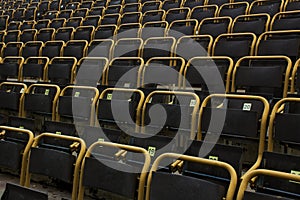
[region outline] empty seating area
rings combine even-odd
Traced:
[[[5,191],[0,191],[1,200],[26,199],[51,199],[48,193],[34,189],[33,184],[42,184],[45,189],[49,186],[65,191],[71,200],[92,199],[135,199],[142,200],[189,199],[229,200],[284,199],[300,199],[300,138],[298,134],[300,118],[300,0],[26,0],[8,1],[0,0],[0,174],[19,178],[19,184],[6,183]]]

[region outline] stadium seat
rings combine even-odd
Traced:
[[[190,11],[190,9],[188,8],[184,8],[184,7],[182,8],[175,8],[169,9],[166,13],[165,20],[170,24],[175,20],[184,20],[188,18]]]
[[[5,35],[4,36],[3,42],[7,43],[12,42],[18,42],[19,40],[19,36],[20,38],[21,31],[17,30],[10,30],[12,31],[7,31]]]
[[[72,185],[72,199],[75,200],[77,196],[78,190],[78,186],[80,174],[80,165],[85,153],[86,149],[85,143],[82,139],[74,137],[66,136],[50,133],[43,133],[36,137],[34,142],[30,150],[31,151],[29,160],[28,165],[28,172],[26,177],[27,181],[25,186],[29,187],[31,176],[36,175],[42,175],[46,177],[53,178]],[[67,142],[71,144],[65,148],[61,148],[59,142]],[[50,140],[55,144],[48,144],[46,140]],[[71,154],[77,150],[77,156]]]
[[[142,27],[143,26],[139,23],[125,23],[118,26],[117,32],[115,36],[116,39],[125,38],[139,38],[140,34],[140,31]]]
[[[228,56],[232,58],[235,62],[240,58],[246,56],[250,56],[254,55],[256,40],[256,36],[252,33],[233,33],[231,34],[222,34],[220,35],[215,39],[212,51],[212,55],[215,56]]]
[[[288,12],[282,12],[275,14],[272,20],[270,31],[287,30],[298,30],[300,29],[299,24],[300,16],[300,12],[298,11],[292,11]]]
[[[99,26],[100,25],[101,17],[102,16],[89,16],[85,17],[82,23],[83,26],[94,26],[95,28]]]
[[[232,33],[237,33],[250,32],[255,34],[258,36],[263,33],[266,32],[269,28],[270,20],[271,20],[269,15],[264,13],[262,14],[257,14],[245,15],[241,15],[235,18],[233,22],[233,24],[231,30]]]
[[[87,49],[87,57],[104,57],[108,59],[110,59],[112,55],[112,50],[114,45],[114,41],[111,39],[105,39],[101,40],[99,39],[95,39],[97,40],[92,40],[89,44],[88,48]]]
[[[218,11],[218,12],[217,16],[219,17],[224,16],[228,16],[232,18],[233,20],[236,17],[240,15],[246,15],[248,11],[249,7],[249,3],[247,2],[237,2],[233,3],[229,3],[221,5]]]
[[[110,14],[122,14],[122,5],[109,5],[109,7],[108,5],[104,11],[104,13],[105,15]]]
[[[198,140],[204,140],[207,136],[207,140],[211,142],[216,142],[222,144],[242,147],[246,151],[243,151],[243,159],[242,163],[246,166],[250,166],[255,169],[260,163],[258,160],[262,158],[264,149],[267,126],[267,120],[269,112],[269,102],[264,98],[259,96],[226,94],[213,94],[205,98],[201,106],[199,115],[198,134],[197,136]]]
[[[142,5],[142,13],[144,13],[148,11],[159,10],[160,10],[161,6],[162,6],[162,2],[156,1],[145,1]]]
[[[150,10],[145,12],[144,12],[142,20],[142,23],[143,25],[148,22],[162,21],[166,18],[165,17],[166,12],[163,10]]]
[[[163,37],[167,35],[167,30],[169,25],[168,22],[164,21],[149,21],[151,22],[146,22],[143,26],[141,30],[141,34],[140,34],[142,39],[145,40],[152,37]]]
[[[151,37],[147,39],[144,43],[142,51],[142,57],[146,63],[150,58],[155,57],[172,57],[174,53],[175,41],[176,41],[175,38],[171,37]]]
[[[121,17],[120,22],[121,26],[122,24],[131,23],[140,23],[142,17],[142,13],[140,12],[126,12],[128,13],[124,13]]]
[[[221,34],[227,33],[231,30],[230,29],[232,23],[232,19],[229,17],[218,17],[214,18],[206,18],[201,21],[199,25],[198,34],[204,35],[202,34],[208,34],[214,37],[215,38]]]
[[[55,57],[60,57],[61,55],[62,49],[65,44],[63,41],[47,41],[42,48],[41,52],[41,56],[44,56],[49,58],[50,59],[54,58]]]
[[[141,3],[127,3],[129,4],[125,4],[123,8],[123,14],[127,13],[128,12],[140,12],[141,10]]]
[[[65,26],[66,20],[65,18],[53,18],[55,19],[51,20],[51,22],[49,26],[49,28],[53,28],[57,29]]]
[[[68,19],[67,20],[65,26],[66,27],[73,27],[75,29],[80,26],[81,26],[83,19],[82,17],[72,17]]]
[[[247,173],[244,177],[239,188],[237,196],[237,200],[256,200],[260,199],[271,200],[277,199],[286,200],[290,200],[298,197],[292,197],[288,198],[288,197],[281,196],[277,193],[273,194],[260,192],[256,191],[256,192],[247,191],[246,188],[249,182],[251,182],[251,179],[259,176],[263,177],[276,179],[276,180],[281,182],[283,181],[288,182],[292,182],[296,183],[294,185],[298,184],[299,180],[299,175],[295,175],[290,173],[283,172],[270,169],[257,169],[259,170],[254,170],[249,173]]]
[[[184,58],[186,61],[194,57],[199,56],[203,56],[210,55],[211,49],[213,43],[213,39],[212,36],[208,35],[194,35],[192,36],[184,36],[180,37],[177,41],[176,48],[176,55]],[[193,51],[194,48],[198,50],[197,51]],[[187,50],[188,48],[192,50],[191,51]]]
[[[50,62],[45,72],[45,81],[54,84],[56,84],[63,87],[67,85],[72,84],[74,80],[74,76],[73,78],[75,67],[76,69],[77,59],[74,57],[53,57]]]
[[[25,31],[24,29],[20,35],[19,40],[19,41],[25,43],[29,42],[30,41],[35,41],[36,39],[36,35],[38,31],[35,29],[25,29]]]
[[[282,11],[284,5],[284,1],[280,0],[256,0],[252,2],[249,9],[249,14],[266,13],[270,15],[270,16],[274,16],[277,13],[281,11]]]
[[[113,14],[107,14],[103,15],[101,22],[101,25],[118,25],[120,21],[121,15],[117,13]]]
[[[89,16],[102,16],[104,12],[104,8],[105,9],[103,6],[100,6],[96,7],[95,4],[97,3],[94,3],[94,7],[89,10],[88,15]]]
[[[172,21],[169,27],[167,35],[170,36],[174,37],[177,39],[183,36],[190,35],[195,35],[196,31],[198,27],[198,21],[194,19],[189,19],[187,20],[178,20]]]
[[[112,57],[140,57],[143,43],[142,39],[138,38],[123,38],[118,40],[117,40],[114,46],[113,54]]]
[[[43,28],[39,30],[36,36],[36,41],[40,41],[44,43],[49,42],[47,41],[52,41],[53,38],[55,33],[55,29],[53,28]]]
[[[30,130],[35,134],[41,133],[45,120],[54,120],[56,113],[56,104],[58,97],[60,93],[60,89],[57,85],[45,84],[31,84],[28,88],[25,93],[24,100],[22,115],[21,117],[11,116],[9,118],[9,123],[8,121],[9,126],[16,127],[22,127]]]
[[[288,90],[289,80],[292,68],[292,62],[288,57],[284,56],[255,56],[251,57],[247,56],[248,57],[244,57],[237,61],[232,74],[232,85],[231,92],[239,93],[252,94],[263,96],[267,99],[273,104],[279,99],[287,96]],[[265,75],[265,73],[272,74],[268,79]]]
[[[107,69],[107,74],[106,85],[111,86],[109,87],[114,87],[123,88],[121,87],[130,88],[138,88],[140,85],[140,69],[142,69],[144,62],[142,58],[138,57],[115,57],[117,58],[113,58],[109,65]]]
[[[94,33],[94,37],[93,38],[94,40],[103,39],[114,39],[115,34],[116,36],[117,26],[112,24],[111,24],[109,25],[101,25],[97,27]]]
[[[13,56],[8,56],[4,58],[1,61],[0,79],[3,81],[4,80],[12,79],[16,81],[17,80],[19,80],[20,76],[20,71],[24,62],[24,58],[23,57]]]
[[[182,199],[193,199],[197,198],[214,199],[220,199],[224,198],[229,199],[233,199],[234,195],[235,188],[237,184],[237,175],[232,166],[224,162],[189,156],[172,153],[166,153],[159,156],[155,161],[149,173],[147,183],[146,200],[155,199],[167,199],[171,198]],[[207,168],[214,167],[218,169],[222,169],[229,175],[230,182],[228,188],[221,185],[204,179],[187,176],[179,174],[174,174],[161,171],[160,165],[164,165],[170,161],[170,159],[178,159],[191,162]]]
[[[299,10],[300,6],[300,2],[297,0],[288,0],[287,2],[286,0],[284,7],[284,11],[288,11]]]
[[[94,30],[95,30],[94,26],[80,26],[76,28],[73,34],[73,40],[85,40],[89,42],[91,41],[92,37],[94,34]]]
[[[144,199],[144,189],[146,182],[146,174],[148,170],[150,163],[150,156],[146,149],[142,148],[119,144],[115,143],[101,142],[96,142],[91,145],[86,154],[83,161],[81,166],[82,170],[79,189],[78,199],[80,200],[84,199],[84,194],[85,188],[91,188],[100,189],[109,192],[117,194],[122,197],[129,198],[136,198],[140,200]],[[144,163],[141,167],[137,167],[126,163],[121,163],[117,161],[112,158],[104,158],[101,156],[105,155],[105,151],[106,147],[110,149],[110,151],[115,151],[117,156],[118,150],[130,152],[134,152],[136,154],[143,155],[144,159]],[[117,168],[111,168],[112,165]],[[97,177],[95,179],[95,172]],[[135,193],[137,189],[138,193]]]
[[[69,40],[63,48],[63,51],[62,55],[68,57],[74,57],[78,60],[86,56],[86,54],[88,43],[86,40]]]
[[[44,19],[42,20],[38,20],[34,26],[34,29],[37,29],[38,31],[43,28],[48,28],[49,24],[50,24],[50,20],[48,19]]]
[[[287,56],[294,62],[299,58],[298,51],[300,43],[299,44],[300,40],[299,36],[300,32],[299,30],[289,30],[285,31],[272,31],[266,32],[261,35],[260,36],[257,41],[256,48],[256,55],[283,55]]]
[[[48,57],[28,57],[25,61],[23,65],[21,70],[20,81],[25,82],[40,82],[44,80],[44,68],[45,70],[49,62],[50,61]]]
[[[21,42],[8,42],[10,43],[6,43],[6,44],[3,48],[2,53],[2,57],[4,58],[10,56],[20,56],[20,52],[22,51],[23,43]]]
[[[30,148],[33,143],[34,137],[33,133],[30,131],[25,129],[9,127],[5,126],[0,126],[1,134],[0,148],[2,152],[0,156],[0,164],[1,168],[11,169],[13,171],[17,172],[20,176],[20,185],[24,186],[27,171],[26,166],[27,168],[28,159],[30,151]],[[1,197],[5,200],[5,195]]]
[[[74,78],[76,82],[76,85],[83,86],[93,86],[95,87],[99,85],[104,85],[106,77],[106,71],[108,64],[108,60],[107,58],[99,57],[82,57],[78,62],[76,71],[74,71]]]
[[[197,6],[190,9],[192,9],[190,13],[191,13],[190,16],[191,19],[197,19],[199,22],[200,23],[203,19],[208,18],[212,18],[217,16],[218,6],[216,5],[207,5],[205,6]]]
[[[202,57],[193,57],[189,60],[184,70],[183,77],[184,75],[183,85],[183,89],[186,90],[190,89],[190,87],[193,87],[195,91],[200,96],[201,100],[209,94],[207,93],[215,93],[228,92],[230,91],[230,87],[231,73],[233,69],[233,61],[230,57],[220,56],[206,57],[205,58],[203,54]]]
[[[27,59],[29,57],[35,57],[33,56],[37,57],[39,56],[43,45],[43,43],[39,41],[29,41],[27,42],[23,45],[22,50],[20,54],[24,59]]]

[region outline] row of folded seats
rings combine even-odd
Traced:
[[[191,15],[198,15],[200,10],[212,9],[216,10],[210,14],[216,13],[222,16],[228,15],[230,16],[234,15],[235,16],[250,13],[248,14],[267,13],[272,16],[278,12],[283,11],[290,11],[299,10],[299,1],[265,0],[259,0],[251,2],[243,1],[238,1],[234,2],[226,0],[224,1],[210,1],[205,3],[202,1],[179,1],[175,0],[157,1],[133,2],[128,2],[122,5],[122,1],[116,0],[118,1],[102,1],[100,5],[96,2],[89,1],[80,3],[78,2],[73,2],[68,4],[63,8],[60,6],[53,8],[47,5],[48,1],[44,1],[38,4],[39,3],[34,2],[35,6],[27,6],[14,9],[10,9],[2,10],[2,15],[8,16],[10,21],[36,20],[41,19],[68,18],[72,17],[101,16],[108,14],[120,14],[130,12],[140,12],[144,13],[148,11],[159,10],[165,12],[169,12],[169,10],[176,10],[181,9],[186,12],[191,12]]]
[[[1,41],[6,43],[19,41],[24,42],[37,40],[45,42],[51,40],[60,40],[67,41],[73,39],[84,39],[89,41],[93,39],[102,39],[111,38],[115,35],[125,31],[129,32],[127,37],[139,37],[146,38],[143,30],[152,28],[163,29],[158,33],[152,32],[153,36],[176,36],[175,31],[187,35],[201,35],[208,34],[216,38],[218,35],[226,33],[239,33],[252,32],[258,36],[267,31],[292,30],[299,30],[300,12],[282,12],[278,13],[271,19],[268,14],[240,15],[233,19],[227,16],[219,17],[211,17],[200,19],[186,19],[186,17],[179,18],[170,17],[166,16],[166,21],[160,21],[164,19],[164,15],[159,10],[154,12],[160,16],[146,16],[141,21],[141,14],[135,12],[122,15],[118,14],[105,15],[102,19],[98,16],[92,16],[84,19],[80,17],[76,17],[68,19],[44,20],[35,21],[13,22],[9,23],[6,31],[0,31]],[[2,27],[7,27],[4,23]],[[153,20],[154,17],[158,20]]]
[[[299,160],[299,138],[297,134],[299,129],[299,98],[282,98],[271,109],[267,100],[261,96],[230,94],[211,94],[202,101],[194,92],[156,90],[147,95],[140,89],[108,88],[100,93],[95,87],[68,86],[61,90],[58,86],[52,85],[34,84],[28,87],[21,83],[6,82],[1,84],[1,110],[4,120],[1,127],[0,154],[0,169],[20,175],[20,185],[30,187],[30,179],[42,182],[50,182],[55,185],[67,184],[66,188],[72,191],[72,199],[82,199],[84,195],[91,196],[102,194],[98,189],[128,198],[147,199],[193,199],[197,198],[220,199],[234,199],[237,194],[237,199],[299,199]],[[7,199],[16,199],[17,192],[6,192]],[[255,191],[243,193],[249,182]],[[14,190],[16,186],[7,186]],[[241,182],[239,193],[237,188]]]
[[[10,56],[21,56],[25,58],[36,56],[44,56],[50,58],[62,56],[72,56],[77,58],[78,60],[85,56],[92,57],[105,57],[109,59],[120,56],[133,57],[141,56],[147,61],[149,58],[157,56],[161,57],[180,56],[186,59],[197,56],[229,56],[235,61],[244,56],[262,55],[266,56],[273,55],[284,55],[290,57],[294,63],[298,57],[299,36],[300,30],[269,31],[265,32],[257,37],[254,33],[247,32],[245,33],[229,33],[221,34],[214,39],[211,35],[194,35],[190,36],[180,35],[173,31],[174,29],[169,30],[169,36],[163,37],[151,37],[154,30],[157,35],[164,35],[165,29],[145,29],[141,32],[143,36],[150,36],[145,39],[139,38],[128,38],[128,36],[133,35],[139,32],[135,29],[130,29],[129,31],[121,32],[118,36],[120,39],[115,42],[111,39],[95,39],[90,42],[84,39],[91,38],[91,33],[89,29],[78,29],[76,31],[72,39],[72,30],[66,33],[64,29],[56,34],[58,40],[48,41],[44,43],[41,41],[29,41],[24,44],[23,42],[13,42],[1,43],[2,58]],[[193,47],[192,56],[183,52],[192,45]],[[102,30],[100,34],[106,34],[113,30]],[[150,49],[156,49],[160,53],[151,52]],[[65,37],[66,42],[62,41]],[[112,54],[112,47],[114,50]]]
[[[28,85],[35,83],[56,84],[62,88],[71,84],[96,87],[101,91],[108,87],[139,88],[150,91],[159,88],[164,88],[174,90],[193,90],[203,99],[210,93],[223,92],[230,93],[253,94],[265,97],[272,105],[281,98],[298,94],[300,88],[299,79],[299,60],[293,65],[291,59],[285,56],[248,56],[240,58],[235,65],[233,61],[230,57],[222,56],[214,56],[212,57],[194,57],[187,61],[180,57],[156,57],[150,58],[146,63],[141,57],[116,57],[110,62],[105,58],[94,58],[84,57],[77,62],[76,58],[72,57],[55,57],[50,60],[44,57],[30,57],[25,60],[21,57],[7,57],[1,60],[0,67],[0,76],[2,81],[18,81]]]
[[[51,19],[16,21],[9,22],[9,17],[5,15],[1,16],[0,26],[2,30],[18,30],[22,31],[26,29],[35,29],[39,30],[43,28],[53,28],[57,29],[61,27],[71,27],[76,28],[79,26],[93,26],[96,28],[100,25],[122,25],[130,23],[141,23],[142,25],[148,22],[166,21],[170,24],[176,20],[185,20],[194,22],[198,21],[200,25],[199,29],[201,30],[201,25],[211,23],[221,23],[219,22],[213,22],[223,19],[223,18],[230,21],[222,26],[227,26],[231,25],[233,20],[236,23],[243,21],[255,23],[255,15],[257,22],[257,18],[264,18],[262,23],[265,24],[266,31],[268,30],[268,26],[270,22],[270,18],[273,17],[271,28],[274,23],[278,26],[273,30],[287,29],[288,26],[293,27],[291,29],[298,29],[297,25],[299,20],[299,11],[291,11],[281,12],[279,11],[272,14],[267,13],[235,12],[218,10],[216,6],[204,6],[202,7],[198,7],[192,11],[188,8],[179,8],[171,9],[166,12],[163,10],[156,10],[148,11],[143,14],[140,12],[128,12],[121,15],[119,12],[111,14],[87,16],[72,15],[72,10],[68,11],[61,11],[61,17]],[[282,22],[287,22],[291,23],[287,25]],[[244,18],[249,15],[250,19]],[[194,28],[198,30],[198,26]],[[228,31],[232,27],[228,27]],[[253,24],[257,27],[259,25]]]

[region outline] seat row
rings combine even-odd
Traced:
[[[222,198],[233,199],[234,189],[237,185],[237,178],[242,176],[241,164],[249,160],[249,156],[256,152],[255,163],[242,179],[241,189],[243,190],[252,177],[262,175],[255,184],[257,192],[253,193],[246,192],[245,197],[252,199],[253,194],[257,198],[280,196],[293,199],[299,197],[298,184],[290,180],[299,181],[299,159],[297,151],[292,149],[298,148],[300,143],[297,133],[299,127],[297,123],[299,103],[299,98],[285,98],[279,101],[272,110],[269,124],[268,145],[268,150],[264,152],[264,148],[269,110],[268,102],[263,98],[257,96],[216,94],[208,96],[202,103],[199,113],[199,124],[197,128],[197,141],[192,141],[196,136],[187,128],[190,121],[193,125],[195,121],[194,115],[198,115],[199,100],[193,93],[185,92],[155,91],[144,98],[141,91],[135,90],[111,88],[102,92],[98,103],[97,110],[101,110],[98,120],[101,128],[86,126],[79,128],[82,123],[74,118],[83,117],[83,110],[89,111],[82,98],[86,95],[85,101],[91,102],[91,93],[84,92],[84,88],[95,92],[96,89],[70,86],[63,90],[58,99],[59,104],[63,107],[57,111],[63,113],[69,108],[67,97],[73,98],[73,105],[81,111],[73,111],[74,122],[81,139],[64,135],[70,135],[70,130],[66,131],[66,123],[62,126],[53,126],[51,132],[49,128],[44,131],[52,133],[38,135],[33,142],[33,133],[25,129],[2,127],[2,139],[0,145],[7,154],[0,155],[19,155],[9,163],[1,157],[1,166],[21,170],[20,184],[29,186],[29,174],[37,174],[49,176],[66,182],[73,183],[72,200],[76,198],[79,189],[79,199],[83,198],[84,192],[83,186],[101,189],[130,198],[143,199],[147,168],[151,167],[146,194],[146,199],[166,198],[176,196],[183,200],[182,192],[177,191],[191,191],[191,182],[194,188],[192,194],[184,193],[184,199],[193,199],[194,195],[208,195],[214,199]],[[33,102],[48,102],[46,98],[57,98],[48,85],[38,85],[33,85],[22,93],[14,90],[20,96],[24,96],[25,107],[29,108],[26,115],[32,116],[29,112],[44,114],[45,106],[42,113],[34,109],[42,106]],[[122,114],[128,107],[130,116],[139,116],[138,112],[142,112],[141,132],[130,129],[130,125],[137,125]],[[158,116],[151,116],[150,112],[158,104],[163,107],[167,114],[165,124],[162,124]],[[165,128],[160,130],[161,134],[167,127],[170,131],[181,130],[174,134],[175,141],[168,135],[163,136],[159,134],[154,136],[151,130],[156,127]],[[26,151],[21,155],[15,151],[23,151],[19,144],[20,140],[28,140]],[[119,129],[114,129],[110,126],[102,126],[111,121],[118,122]],[[213,145],[210,152],[202,155],[201,150],[206,145]],[[219,123],[223,115],[225,126],[218,127],[210,125]],[[177,154],[183,152],[180,145],[187,145],[186,156]],[[28,128],[28,124],[16,125],[16,117],[12,126],[24,128]],[[277,170],[284,173],[260,170],[255,171],[256,168]],[[215,136],[219,136],[218,144],[212,143]],[[244,147],[245,141],[250,142],[252,148]],[[86,145],[90,148],[83,160]],[[242,199],[243,192],[239,191],[238,199]],[[144,154],[144,158],[137,156],[137,152]],[[20,146],[18,149],[11,150],[14,145]],[[18,132],[18,141],[15,138],[14,132]],[[171,193],[161,193],[167,188]],[[113,107],[117,108],[117,114],[113,113]],[[124,132],[130,139],[124,140]],[[212,117],[211,113],[217,114],[218,118]],[[29,136],[20,138],[21,133]],[[13,101],[0,101],[4,104]],[[113,116],[110,120],[104,116]],[[79,153],[73,159],[75,151]],[[286,161],[284,165],[280,164],[282,160]],[[285,179],[279,182],[277,177]],[[279,143],[282,148],[275,148]],[[29,148],[32,150],[28,159]],[[115,144],[102,141],[113,141]],[[142,99],[146,102],[141,106]],[[73,89],[72,94],[67,89]],[[78,108],[77,103],[84,109]],[[255,143],[257,148],[253,152]],[[23,156],[23,163],[19,161]],[[171,172],[178,172],[183,176]],[[212,189],[217,192],[211,194]],[[169,98],[160,98],[164,95]],[[54,162],[56,159],[63,162]],[[79,182],[79,171],[81,179]],[[183,143],[182,138],[186,138]],[[264,195],[260,193],[269,193]]]
[[[4,10],[3,14],[8,14],[11,18],[11,20],[18,21],[33,19],[41,19],[41,17],[49,15],[49,12],[59,15],[59,12],[64,10],[69,10],[71,15],[74,10],[76,17],[79,12],[82,18],[88,15],[97,15],[118,13],[122,14],[128,12],[144,12],[152,10],[160,10],[167,11],[170,9],[186,7],[187,8],[193,9],[200,6],[200,7],[205,6],[220,7],[219,13],[223,12],[228,14],[238,12],[242,14],[245,13],[269,13],[272,17],[276,12],[285,11],[297,10],[299,9],[298,5],[294,3],[290,7],[289,1],[271,0],[273,1],[259,0],[255,1],[250,4],[246,1],[231,2],[227,0],[223,1],[212,1],[208,2],[198,1],[187,1],[185,2],[181,1],[169,0],[161,2],[162,1],[150,1],[142,2],[143,4],[136,2],[132,2],[122,5],[122,1],[116,0],[118,1],[110,1],[111,5],[106,5],[106,1],[96,2],[89,1],[81,3],[77,2],[73,2],[69,3],[64,6],[55,3],[56,8],[48,6],[46,1],[42,2],[38,5],[26,7],[22,7],[15,10]],[[100,12],[95,13],[95,10],[99,10],[99,8],[102,8]]]

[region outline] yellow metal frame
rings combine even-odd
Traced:
[[[157,90],[152,92],[146,97],[142,110],[141,131],[141,133],[145,133],[145,121],[146,109],[147,103],[149,103],[154,95],[173,95],[188,96],[193,97],[196,101],[192,114],[191,123],[190,138],[193,140],[195,137],[196,130],[196,126],[197,114],[199,109],[200,103],[200,98],[194,93],[190,92],[172,91],[161,91]]]
[[[98,89],[94,87],[86,86],[79,86],[69,85],[62,89],[60,95],[58,96],[64,96],[66,90],[71,89],[83,89],[93,91],[95,94],[93,99],[92,100],[91,108],[90,121],[90,125],[93,126],[95,119],[95,111],[97,100],[98,102],[99,93]],[[60,116],[57,111],[56,114],[56,121],[60,121]],[[57,110],[57,107],[56,108]]]
[[[258,168],[262,160],[264,149],[266,137],[267,127],[267,123],[269,112],[270,107],[268,101],[264,98],[260,96],[245,95],[225,94],[212,94],[205,98],[201,105],[198,121],[198,131],[197,140],[202,140],[201,123],[203,111],[211,99],[215,98],[234,99],[255,100],[260,101],[264,106],[264,108],[260,122],[260,129],[259,142],[258,153],[258,157],[256,161],[253,166],[248,171]]]
[[[87,152],[82,162],[81,169],[80,180],[79,185],[78,200],[83,200],[84,196],[84,191],[83,180],[84,176],[85,158],[91,157],[93,149],[97,147],[98,146],[102,146],[119,148],[123,150],[132,152],[137,153],[141,153],[144,155],[145,159],[143,167],[139,178],[138,195],[137,199],[139,200],[143,200],[144,198],[144,193],[147,175],[151,160],[150,156],[147,150],[143,148],[132,146],[114,143],[108,142],[102,142],[98,141],[91,145],[87,151]]]
[[[18,56],[20,56],[21,51],[22,53],[23,44],[24,46],[23,42],[8,42],[8,44],[7,42],[3,48],[2,47],[1,53],[3,56],[4,50],[6,47],[11,45],[16,47],[19,48]]]
[[[140,57],[116,57],[112,59],[109,64],[106,70],[106,83],[105,81],[104,85],[108,85],[108,79],[109,81],[108,73],[111,66],[116,60],[139,60],[141,64],[140,65],[137,76],[137,86],[135,87],[139,88],[140,87],[141,71],[144,66],[144,60]]]
[[[55,138],[63,140],[73,141],[74,142],[71,146],[70,144],[70,148],[74,148],[74,147],[78,148],[79,146],[78,144],[80,144],[80,151],[79,152],[76,161],[74,169],[73,178],[72,197],[72,200],[76,200],[78,191],[78,187],[80,175],[80,169],[81,163],[84,157],[84,155],[86,151],[86,147],[85,143],[81,138],[68,136],[63,135],[59,135],[52,133],[43,133],[35,137],[34,141],[32,145],[32,148],[38,148],[39,143],[41,139],[46,137],[51,138]],[[29,173],[29,163],[27,166],[26,180],[25,185],[26,187],[30,187],[30,179],[31,173]]]
[[[22,153],[22,162],[20,174],[20,185],[23,186],[25,185],[26,178],[28,170],[28,159],[30,151],[30,149],[34,141],[34,135],[30,130],[17,128],[5,126],[0,126],[0,128],[2,131],[0,134],[0,136],[5,136],[7,130],[8,131],[12,131],[20,133],[26,135],[24,134],[28,135],[28,141],[23,152]]]
[[[99,99],[104,99],[104,98],[107,93],[114,92],[134,93],[136,93],[140,95],[140,100],[139,100],[136,112],[136,122],[135,120],[136,126],[136,132],[138,132],[141,124],[140,118],[141,120],[141,111],[145,98],[144,94],[141,90],[137,89],[133,89],[117,88],[107,88],[100,94]],[[98,100],[96,111],[97,109],[97,114],[98,112],[99,102]],[[97,121],[97,119],[95,122],[96,125]]]
[[[62,21],[63,23],[62,22],[62,27],[59,28],[63,28],[65,25],[67,20],[64,18],[54,18],[53,20],[52,18],[50,25],[49,25],[50,27],[52,23],[58,21]],[[57,33],[58,28],[56,31]]]
[[[228,71],[227,69],[226,78],[226,82],[225,91],[227,94],[230,90],[230,84],[231,76],[234,64],[234,60],[233,62],[232,58],[225,56],[214,56],[210,57],[195,57],[190,59],[187,64],[184,70],[183,76],[184,75],[183,85],[183,89],[184,89],[186,88],[186,84],[185,79],[188,67],[190,67],[192,62],[195,60],[228,60],[229,62]]]
[[[65,47],[69,45],[70,44],[74,44],[78,43],[76,44],[80,43],[84,45],[83,50],[82,48],[83,56],[84,58],[86,56],[88,44],[89,44],[88,41],[84,40],[69,40],[65,45]],[[63,50],[64,52],[64,47]]]
[[[54,98],[52,102],[52,120],[55,120],[56,112],[56,107],[58,99],[60,94],[60,90],[59,86],[52,84],[33,84],[31,85],[30,85],[26,91],[26,95],[27,94],[31,93],[33,88],[37,87],[41,87],[54,88],[56,89],[56,92]],[[26,111],[24,110],[22,114],[22,117],[26,117]]]
[[[233,167],[230,165],[224,162],[207,159],[203,158],[184,155],[173,153],[165,153],[161,155],[160,155],[154,162],[149,173],[147,183],[146,196],[145,200],[150,200],[150,195],[152,176],[153,172],[156,172],[159,167],[159,165],[163,159],[169,158],[174,159],[178,159],[183,161],[187,161],[201,164],[214,166],[217,167],[224,169],[230,174],[230,181],[228,189],[227,188],[226,200],[233,200],[236,186],[237,186],[237,175]]]
[[[285,60],[287,63],[285,74],[284,84],[283,93],[283,98],[285,98],[287,96],[289,83],[290,75],[292,68],[292,61],[286,56],[246,56],[241,58],[236,62],[236,63],[234,67],[232,75],[232,79],[231,92],[235,92],[236,90],[235,83],[235,79],[237,71],[237,69],[243,61],[247,60],[251,61],[252,60],[257,60],[262,59],[260,60],[272,59],[272,60],[276,59],[281,60]]]
[[[300,182],[300,176],[298,175],[291,174],[284,172],[277,171],[266,169],[258,169],[256,170],[250,171],[244,175],[244,176],[240,185],[237,196],[237,200],[242,200],[244,196],[244,192],[245,192],[248,186],[248,183],[251,182],[251,179],[256,177],[260,175],[276,177],[277,178],[289,180]]]
[[[38,23],[39,22],[47,22],[47,27],[44,28],[48,28],[48,27],[50,23],[50,19],[42,19],[37,21],[36,22],[33,27],[35,30],[36,28],[35,27]],[[25,28],[25,30],[26,30],[26,29]]]
[[[295,64],[292,71],[291,84],[291,93],[295,93],[296,91],[295,87],[297,75],[297,71],[299,66],[300,66],[300,59],[298,59]]]

